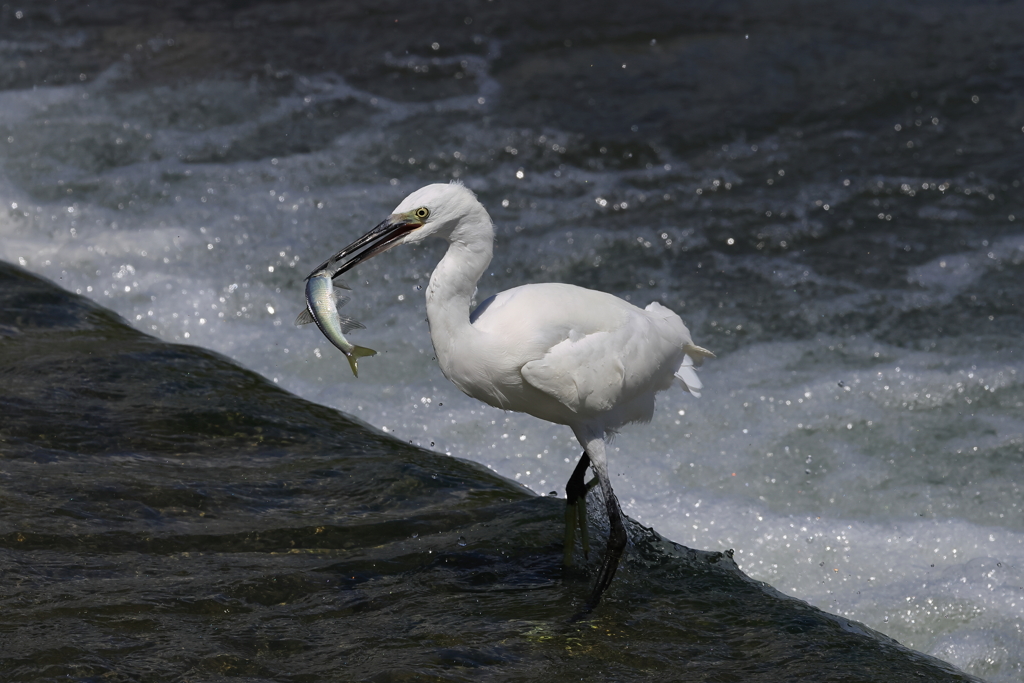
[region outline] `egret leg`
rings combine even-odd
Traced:
[[[589,488],[585,481],[586,470],[590,463],[589,455],[584,451],[566,485],[565,542],[563,562],[565,566],[574,566],[573,554],[575,541],[575,528],[579,526],[581,540],[585,557],[589,554],[589,535],[587,523],[586,504],[586,496]]]
[[[587,493],[599,483],[596,477],[586,484],[585,491],[580,498],[576,507],[579,526],[581,543],[585,558],[589,557],[590,542],[588,520],[586,497]]]
[[[608,476],[603,434],[585,434],[586,438],[580,438],[590,459],[590,464],[602,489],[610,527],[608,543],[602,562],[597,581],[584,611],[588,612],[596,607],[602,595],[611,583],[628,540],[619,505]],[[577,433],[578,438],[582,435]]]

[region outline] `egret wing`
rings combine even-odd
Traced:
[[[625,370],[622,361],[614,351],[616,345],[615,334],[610,332],[601,332],[583,336],[578,339],[567,339],[555,345],[540,359],[526,363],[520,371],[526,382],[537,389],[554,397],[574,412],[602,412],[612,409],[622,393]]]

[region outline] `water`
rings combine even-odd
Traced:
[[[111,312],[8,264],[0,264],[0,374],[4,375],[0,518],[0,635],[0,668],[6,681],[177,680],[559,680],[582,676],[648,681],[652,671],[670,672],[674,680],[706,680],[709,668],[722,680],[974,681],[949,665],[906,648],[856,622],[822,612],[743,575],[728,553],[688,550],[629,520],[633,545],[598,613],[573,621],[590,592],[590,572],[562,568],[561,536],[564,502],[539,495],[474,463],[424,450],[363,427],[332,409],[307,402],[203,348],[165,343],[132,329]]]
[[[406,442],[474,460],[538,492],[561,491],[579,449],[568,430],[477,405],[448,384],[433,362],[421,292],[443,245],[392,251],[348,276],[353,299],[343,311],[368,326],[350,338],[381,353],[363,361],[358,381],[325,338],[291,323],[302,306],[302,279],[317,263],[379,222],[408,193],[424,184],[458,177],[477,192],[498,225],[496,259],[480,284],[480,298],[523,282],[565,281],[609,291],[642,305],[657,299],[683,316],[697,342],[720,356],[703,368],[704,397],[663,394],[654,423],[625,430],[611,453],[612,480],[627,514],[679,543],[710,550],[732,549],[743,572],[832,613],[852,619],[991,681],[1020,680],[1024,663],[1020,586],[1024,578],[1022,319],[1024,240],[1021,14],[1017,5],[818,7],[755,3],[715,11],[657,8],[564,9],[557,22],[526,22],[530,5],[484,9],[456,4],[351,17],[341,5],[262,7],[232,12],[218,5],[154,9],[125,3],[110,17],[68,4],[3,9],[0,73],[0,255],[118,312],[143,333],[218,351],[304,398],[334,407]]]

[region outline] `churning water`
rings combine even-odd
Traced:
[[[1020,5],[795,9],[782,2],[699,14],[676,7],[577,12],[526,23],[530,8],[452,6],[348,16],[339,3],[246,9],[125,9],[124,19],[63,6],[3,6],[0,45],[0,255],[116,311],[145,333],[218,351],[301,396],[339,409],[402,440],[478,462],[538,492],[561,491],[579,452],[570,430],[479,405],[445,381],[432,357],[422,291],[444,245],[396,249],[347,275],[352,300],[343,311],[367,325],[350,339],[381,352],[361,362],[360,379],[316,329],[294,327],[309,269],[381,221],[405,195],[425,184],[459,178],[478,194],[498,227],[494,263],[480,283],[480,298],[523,282],[564,281],[609,291],[642,306],[656,299],[682,315],[698,343],[719,354],[702,368],[705,395],[662,394],[653,424],[624,429],[610,455],[613,483],[627,514],[679,543],[710,550],[734,549],[739,567],[756,579],[994,681],[1018,681],[1024,672],[1024,369],[1019,347],[1024,325],[1024,59]]]

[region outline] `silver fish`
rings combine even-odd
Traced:
[[[302,325],[315,322],[326,338],[346,355],[354,376],[358,377],[357,362],[359,358],[376,355],[376,351],[355,345],[347,340],[344,334],[355,329],[365,329],[364,325],[350,318],[339,315],[338,308],[348,301],[347,297],[335,296],[331,274],[326,270],[317,270],[307,280],[305,291],[307,307],[296,318],[295,325]],[[342,283],[338,283],[342,288],[349,289]]]

